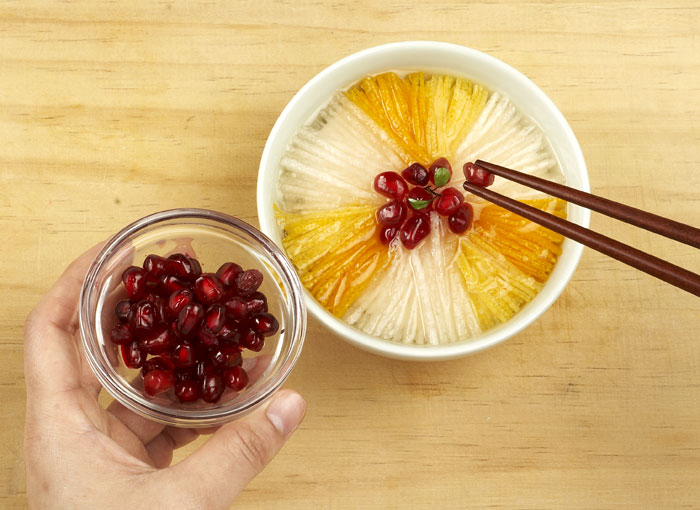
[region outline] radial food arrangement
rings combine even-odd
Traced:
[[[561,251],[563,237],[505,210],[463,193],[464,172],[476,183],[491,184],[470,162],[481,159],[562,183],[564,177],[541,129],[519,111],[509,98],[463,78],[445,75],[387,73],[364,78],[345,91],[339,91],[292,139],[280,163],[276,212],[284,248],[308,292],[330,313],[367,334],[395,342],[435,345],[466,341],[511,318],[538,293],[549,276]],[[492,189],[564,218],[566,214],[565,203],[504,180],[497,180]]]

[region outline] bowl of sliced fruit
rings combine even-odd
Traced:
[[[587,191],[589,187],[585,162],[573,131],[551,100],[529,78],[500,60],[473,49],[446,43],[413,41],[370,48],[340,60],[314,77],[294,96],[278,118],[265,145],[259,169],[257,194],[260,228],[281,247],[300,277],[309,309],[319,320],[351,344],[381,355],[408,360],[442,360],[470,354],[495,345],[516,334],[543,314],[565,288],[580,259],[582,246],[463,191],[465,179],[484,186],[491,182],[472,162],[481,159]],[[499,178],[491,185],[494,190],[587,227],[590,212]]]
[[[89,268],[82,288],[79,317],[81,337],[88,362],[102,385],[117,401],[138,414],[169,425],[204,428],[243,416],[269,398],[284,382],[293,368],[302,349],[306,324],[306,312],[300,281],[289,261],[276,245],[254,227],[225,214],[201,209],[176,209],[150,215],[127,226],[108,241]]]

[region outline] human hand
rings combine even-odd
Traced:
[[[289,390],[280,391],[271,401],[245,418],[214,429],[189,429],[164,426],[141,417],[115,402],[106,410],[99,405],[97,398],[101,387],[81,353],[77,317],[80,288],[87,269],[100,246],[85,253],[70,266],[30,314],[25,324],[25,375],[27,390],[25,434],[25,455],[27,496],[31,508],[52,509],[168,508],[207,509],[229,508],[233,500],[276,454],[303,419],[306,405],[300,395]],[[173,450],[193,441],[200,434],[213,432],[212,436],[203,446],[177,465],[171,466]]]

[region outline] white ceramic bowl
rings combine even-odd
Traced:
[[[538,124],[549,140],[569,186],[589,192],[588,177],[584,159],[577,141],[569,125],[551,100],[526,76],[498,59],[470,48],[442,42],[412,41],[382,45],[353,54],[333,64],[311,79],[292,99],[280,115],[267,140],[260,164],[257,189],[257,206],[261,230],[281,247],[281,239],[273,208],[276,199],[280,160],[296,130],[308,122],[336,91],[346,88],[365,76],[393,70],[401,72],[416,71],[441,72],[468,78],[483,85],[492,91],[498,91],[508,96],[522,112]],[[329,313],[306,292],[308,308],[322,323],[357,347],[392,358],[425,361],[448,359],[474,353],[493,346],[516,334],[534,321],[549,308],[563,290],[574,272],[582,253],[582,245],[565,239],[561,255],[551,275],[538,295],[507,322],[463,342],[439,346],[407,345],[395,343],[363,333]],[[590,211],[568,204],[568,220],[587,227],[590,219]]]

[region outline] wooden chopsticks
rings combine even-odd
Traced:
[[[495,192],[466,181],[462,187],[469,192],[582,244],[598,251],[700,297],[700,275],[694,273],[618,241]],[[578,190],[494,164],[478,160],[473,164],[495,175],[500,176],[576,204],[695,247],[700,249],[700,229]]]

